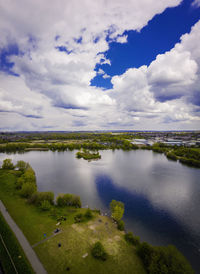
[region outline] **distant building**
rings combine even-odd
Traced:
[[[149,146],[153,145],[154,142],[152,140],[140,139],[134,139],[131,143],[135,145],[140,145],[138,146],[142,145],[146,145]]]

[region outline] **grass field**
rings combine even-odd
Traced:
[[[93,219],[78,224],[74,223],[74,216],[78,213],[84,213],[87,209],[77,209],[69,208],[55,209],[55,216],[50,216],[50,212],[43,212],[37,207],[27,204],[25,199],[20,198],[15,189],[15,182],[17,173],[14,171],[6,171],[0,170],[0,197],[12,217],[22,230],[29,241],[33,245],[44,239],[44,233],[48,236],[53,235],[53,231],[58,227],[61,229],[61,233],[55,235],[49,239],[37,245],[34,249],[46,269],[49,273],[72,273],[76,274],[93,273],[97,274],[110,273],[130,274],[133,273],[146,273],[144,269],[141,261],[137,255],[134,246],[129,245],[124,239],[123,232],[117,230],[116,226],[111,219],[105,216],[101,216],[97,213],[93,213]],[[91,256],[91,247],[99,239],[109,255],[107,261],[99,261]],[[58,216],[65,216],[67,221],[62,221],[60,225],[56,226]],[[62,247],[57,247],[59,242]],[[84,259],[82,256],[88,254]]]
[[[19,273],[28,273],[32,274],[35,273],[32,268],[21,247],[17,239],[12,231],[6,222],[1,213],[0,214],[0,257],[1,265],[5,274],[9,274],[18,272]]]

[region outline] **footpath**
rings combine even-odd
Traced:
[[[47,273],[43,266],[36,255],[34,251],[22,232],[14,221],[9,214],[6,209],[4,205],[0,199],[0,210],[3,216],[10,227],[14,233],[25,253],[29,261],[32,266],[33,270],[38,274],[47,274]]]

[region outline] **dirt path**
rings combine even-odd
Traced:
[[[32,245],[32,249],[33,248],[39,245],[40,244],[41,244],[55,236],[61,233],[63,231],[60,231],[55,234],[56,233],[54,233],[48,237]]]
[[[25,253],[35,272],[39,274],[47,274],[47,273],[43,266],[36,255],[31,246],[27,240],[22,232],[13,220],[7,211],[4,205],[0,199],[0,210],[3,216],[10,227],[14,233]]]

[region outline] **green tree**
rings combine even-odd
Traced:
[[[47,211],[51,209],[51,205],[49,201],[47,200],[45,200],[41,202],[40,209],[43,211]]]
[[[25,183],[35,183],[36,185],[36,179],[34,170],[30,167],[28,167],[22,176],[23,180],[24,178]]]
[[[134,245],[137,245],[137,247],[140,243],[140,238],[138,236],[134,236],[132,232],[129,232],[124,235],[126,236],[124,236],[126,241]]]
[[[120,221],[123,216],[124,212],[124,204],[122,202],[114,200],[112,200],[110,204],[111,215],[113,219],[117,221],[118,222]]]
[[[9,170],[14,169],[14,166],[11,159],[5,159],[3,162],[2,169],[11,169]]]
[[[25,181],[24,180],[22,177],[22,176],[18,178],[16,182],[16,187],[17,189],[21,189],[23,184],[24,184]]]
[[[101,260],[105,261],[106,260],[108,255],[107,254],[102,244],[101,245],[101,241],[100,243],[99,241],[95,243],[93,247],[91,252],[92,252],[93,257],[94,257]]]
[[[31,197],[31,196],[35,191],[36,193],[37,188],[36,190],[36,185],[33,183],[25,183],[27,184],[23,184],[21,189],[20,194],[21,196],[27,198]]]
[[[17,168],[21,171],[25,171],[28,167],[28,163],[25,162],[21,160],[17,162],[16,167]]]
[[[92,210],[89,208],[88,208],[85,213],[86,214],[84,214],[87,219],[91,219],[93,217]]]

